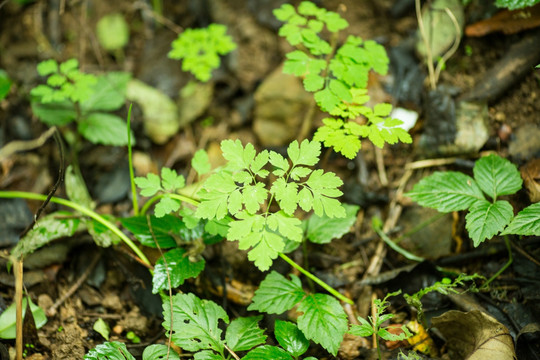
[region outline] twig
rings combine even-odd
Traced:
[[[240,360],[240,357],[231,349],[225,344],[224,345],[224,346],[227,350],[236,360]]]
[[[59,298],[47,311],[47,316],[53,316],[57,313],[57,309],[70,297],[79,289],[89,276],[97,264],[101,256],[101,252],[97,253],[88,266],[80,277],[76,282],[76,283],[71,286],[66,293]]]
[[[0,161],[18,152],[32,150],[43,146],[48,139],[53,136],[56,130],[56,127],[51,127],[45,132],[41,134],[38,138],[31,140],[23,141],[25,140],[15,140],[10,142],[4,146],[0,150]]]
[[[388,186],[388,179],[386,173],[384,162],[384,159],[382,151],[379,147],[375,147],[375,154],[378,173],[381,184],[384,187]]]
[[[420,169],[423,168],[439,166],[452,164],[455,163],[458,158],[454,157],[450,158],[445,158],[433,159],[421,160],[410,163],[405,166],[405,169],[410,170]]]
[[[141,1],[137,1],[132,5],[136,9],[140,9],[146,11],[153,19],[162,24],[169,29],[177,34],[182,33],[184,29],[165,17],[153,11],[145,2]]]

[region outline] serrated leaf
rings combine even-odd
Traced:
[[[297,181],[304,177],[308,176],[312,171],[310,168],[308,168],[300,166],[295,166],[291,171],[289,175],[293,180]]]
[[[323,15],[319,18],[325,22],[327,27],[330,32],[336,32],[344,29],[348,27],[349,26],[348,22],[344,19],[337,13],[330,11],[328,11]]]
[[[158,175],[152,173],[148,173],[146,177],[136,177],[134,180],[135,184],[141,189],[141,195],[146,197],[150,197],[154,195],[159,191],[162,190],[161,185],[161,181]]]
[[[307,238],[312,242],[320,244],[328,243],[333,239],[337,239],[349,232],[351,227],[356,221],[356,215],[360,207],[355,205],[343,204],[346,214],[344,218],[338,218],[320,217],[314,214],[307,220]]]
[[[350,91],[350,88],[343,82],[339,80],[333,79],[332,79],[329,84],[329,88],[334,95],[338,98],[340,99],[340,101],[348,102],[352,101],[352,95]]]
[[[343,337],[348,328],[347,316],[337,299],[325,294],[310,294],[298,305],[298,311],[304,313],[298,317],[298,328],[303,332],[307,339],[310,339],[319,344],[329,352],[335,356],[343,339]]]
[[[345,217],[345,210],[337,199],[334,198],[342,195],[342,192],[336,188],[343,184],[342,180],[333,173],[329,172],[325,173],[320,169],[319,169],[312,172],[306,183],[312,193],[313,198],[313,202],[312,204],[314,212],[319,216],[323,216],[325,214],[329,217]]]
[[[159,218],[165,216],[165,215],[174,213],[180,209],[181,205],[180,201],[176,199],[171,198],[168,194],[164,194],[154,208],[154,215]]]
[[[220,306],[213,302],[208,300],[202,300],[190,293],[188,294],[177,294],[172,297],[172,303],[173,331],[171,339],[175,344],[188,351],[213,350],[223,354],[224,345],[221,336],[222,330],[217,326],[220,319],[226,323],[230,322],[228,316],[224,310]],[[167,337],[171,328],[171,310],[169,301],[163,301],[163,326],[167,331]]]
[[[273,151],[270,151],[269,156],[269,160],[271,164],[272,165],[278,169],[273,171],[273,174],[277,176],[283,176],[289,169],[290,165],[288,161],[281,155]]]
[[[301,242],[303,233],[301,226],[301,221],[294,217],[288,216],[281,212],[277,212],[270,215],[267,219],[268,225],[271,230],[278,231],[284,237],[297,242]]]
[[[161,344],[153,344],[146,347],[143,352],[142,357],[143,360],[180,360],[179,356],[172,348],[169,352],[167,345]]]
[[[472,205],[466,217],[466,227],[473,242],[475,247],[479,246],[486,238],[490,239],[505,228],[513,217],[513,208],[507,201],[501,200],[494,203],[493,204],[485,200],[476,202]]]
[[[263,183],[257,183],[254,185],[249,185],[244,187],[242,191],[242,201],[244,204],[247,211],[252,214],[256,213],[260,209],[260,205],[264,203],[268,196],[268,192],[265,188]]]
[[[516,217],[512,220],[508,227],[502,232],[502,235],[510,234],[514,234],[526,236],[540,235],[540,203],[536,203],[529,206],[518,213]]]
[[[299,145],[298,141],[294,140],[288,147],[287,152],[289,157],[292,162],[293,166],[302,165],[313,166],[318,163],[320,155],[321,149],[321,144],[316,141],[310,141],[306,139]]]
[[[205,350],[195,353],[193,359],[196,360],[223,360],[223,356],[220,355],[210,350]]]
[[[126,72],[109,72],[98,77],[96,83],[92,86],[92,90],[88,98],[81,102],[81,108],[84,112],[95,111],[112,111],[117,110],[125,104],[127,84],[131,78],[131,74]]]
[[[359,325],[356,324],[352,324],[349,333],[355,336],[366,337],[370,336],[374,334],[374,330],[372,325],[365,319],[361,317],[357,317],[361,324]]]
[[[284,178],[279,178],[273,183],[270,191],[274,196],[282,210],[289,215],[293,215],[297,207],[298,188],[298,184],[293,182],[287,183]]]
[[[509,195],[514,193],[521,189],[522,185],[522,180],[519,172],[516,166],[509,161],[496,155],[492,154],[478,160],[473,168],[474,178],[481,189],[489,196],[494,199],[502,195]]]
[[[322,90],[318,91],[313,95],[318,105],[323,111],[327,112],[331,112],[339,105],[341,100],[327,87]]]
[[[260,316],[242,317],[237,318],[231,321],[230,325],[227,328],[225,339],[227,346],[234,351],[246,351],[258,345],[265,343],[267,337],[264,333],[264,330],[260,329],[257,323],[262,320],[263,316],[261,314]]]
[[[423,206],[433,208],[441,212],[448,212],[464,210],[479,200],[485,200],[481,190],[472,178],[462,173],[449,171],[450,172],[436,172],[429,176],[424,178],[417,184],[413,188],[413,190],[405,194]]]
[[[239,139],[234,141],[228,139],[221,142],[221,149],[224,157],[228,162],[227,166],[234,170],[248,169],[250,165],[254,160],[256,152],[255,149],[251,143],[249,143],[244,147]]]
[[[254,295],[252,304],[248,308],[249,311],[255,310],[271,314],[280,314],[293,308],[305,295],[300,281],[298,277],[292,274],[290,276],[291,280],[286,279],[284,276],[272,270],[260,284]]]
[[[203,149],[198,149],[195,153],[191,161],[191,165],[194,170],[196,171],[199,176],[203,175],[207,173],[211,170],[211,166],[209,160],[207,152]]]
[[[264,178],[268,175],[268,171],[263,169],[262,168],[268,163],[269,159],[269,152],[266,150],[264,150],[258,154],[257,155],[252,163],[251,162],[250,168],[253,173],[258,176]]]
[[[401,341],[413,336],[412,334],[404,324],[401,328],[402,332],[402,333],[398,334],[392,333],[387,330],[387,328],[381,328],[377,333],[378,336],[383,339],[389,341]]]
[[[127,145],[127,126],[124,120],[115,115],[104,113],[91,113],[90,115],[78,123],[78,130],[86,139],[95,144],[111,145],[118,146]],[[135,136],[131,134],[132,142]]]
[[[295,8],[290,4],[282,4],[281,7],[273,10],[273,13],[276,18],[281,21],[286,21],[292,16],[296,14]]]
[[[192,241],[194,237],[201,236],[194,230],[188,229],[183,221],[177,217],[172,215],[166,215],[160,218],[154,216],[150,216],[151,232],[148,223],[147,216],[137,216],[120,219],[122,226],[131,232],[140,243],[144,246],[156,248],[154,237],[162,249],[172,248],[178,246],[173,236],[177,236],[186,241]]]
[[[300,356],[306,352],[309,346],[309,342],[295,324],[288,321],[283,321],[279,319],[275,321],[275,327],[274,334],[280,346],[290,354],[296,358]]]
[[[102,344],[98,345],[93,349],[92,349],[84,356],[84,360],[135,360],[135,357],[129,353],[124,343],[114,341],[112,342],[106,342]]]
[[[153,284],[152,293],[156,294],[160,291],[169,289],[169,278],[171,283],[170,285],[173,290],[183,284],[186,279],[191,278],[196,278],[205,267],[205,263],[204,258],[196,262],[192,262],[187,255],[186,250],[182,248],[176,248],[167,252],[161,257],[157,261],[154,267],[154,270],[152,284]]]
[[[231,174],[227,172],[221,171],[221,172],[214,174],[208,178],[203,186],[203,189],[198,194],[201,200],[201,201],[196,211],[196,217],[207,219],[222,219],[228,214],[228,196],[238,188],[234,181]]]
[[[309,74],[304,77],[303,82],[304,87],[306,91],[313,92],[320,90],[324,87],[324,78],[317,74]]]
[[[274,346],[269,345],[265,345],[255,349],[251,351],[242,358],[242,360],[259,360],[263,359],[282,360],[294,360],[292,356],[288,354],[285,350]]]
[[[161,170],[161,174],[162,186],[165,191],[173,192],[184,187],[185,185],[185,179],[183,175],[178,175],[174,169],[170,169],[164,166]]]
[[[254,263],[254,265],[262,271],[268,270],[272,264],[273,260],[283,251],[285,245],[284,240],[281,236],[264,228],[260,231],[249,234],[247,238],[239,240],[239,247],[241,250],[245,250],[252,246],[252,248],[248,253],[248,259]]]

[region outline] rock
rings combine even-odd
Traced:
[[[509,145],[509,154],[514,158],[518,160],[526,160],[531,158],[536,155],[540,155],[540,134],[540,127],[535,124],[522,124],[514,133],[514,135]]]
[[[281,146],[286,144],[296,137],[300,128],[302,121],[312,99],[312,95],[305,91],[300,80],[294,76],[282,73],[282,67],[280,66],[266,78],[264,82],[260,85],[255,94],[255,111],[253,129],[259,140],[262,146]]]
[[[33,217],[25,200],[21,199],[0,199],[0,217],[2,220],[0,223],[0,235],[0,248],[13,246],[18,242],[20,233],[32,222]]]
[[[213,98],[214,89],[212,81],[204,83],[196,81],[191,81],[181,89],[178,105],[180,121],[182,127],[195,120],[205,112]]]

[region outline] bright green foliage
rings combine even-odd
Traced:
[[[502,7],[507,8],[511,10],[519,9],[532,6],[540,2],[540,0],[496,0],[494,4],[498,7]]]
[[[191,162],[192,168],[196,171],[199,176],[203,175],[207,173],[211,170],[211,164],[210,166],[208,155],[206,151],[202,149],[200,149],[195,152]]]
[[[118,342],[114,341],[112,342],[106,342],[97,346],[91,350],[84,356],[84,360],[101,360],[105,359],[110,360],[135,360],[135,357],[132,356],[127,349],[125,344]],[[145,360],[150,358],[142,358]]]
[[[211,78],[211,72],[215,69],[219,67],[220,63],[219,55],[225,55],[235,49],[236,45],[230,36],[226,34],[227,27],[220,24],[210,24],[207,28],[201,29],[187,29],[179,35],[177,39],[172,42],[172,50],[168,53],[169,58],[183,60],[182,66],[182,70],[191,72],[199,81],[206,82]]]
[[[185,249],[181,248],[176,248],[167,252],[161,257],[157,261],[154,267],[153,279],[152,282],[153,286],[152,291],[154,293],[171,288],[176,288],[183,284],[186,279],[191,278],[196,278],[205,267],[205,261],[204,259],[194,262],[191,261]],[[170,280],[170,288],[169,285],[169,278]]]
[[[142,356],[143,360],[180,360],[180,356],[172,349],[168,349],[167,345],[161,344],[153,344],[155,345],[150,345],[146,347],[144,351]]]
[[[0,315],[0,339],[16,339],[16,305],[17,304],[13,303],[5,309]],[[43,309],[37,305],[33,303],[31,299],[25,296],[22,301],[22,315],[24,319],[26,313],[27,307],[27,301],[29,301],[29,305],[36,328],[38,329],[44,326],[47,322],[47,318]]]
[[[92,329],[101,335],[104,339],[109,340],[110,331],[110,327],[102,318],[98,318],[94,323],[93,327]]]
[[[519,212],[515,218],[511,222],[507,228],[501,234],[514,234],[521,235],[525,236],[540,235],[540,203],[536,203],[531,205]]]
[[[387,327],[382,326],[385,322],[393,318],[395,314],[384,314],[390,303],[386,300],[390,297],[395,296],[401,293],[401,291],[397,291],[386,295],[382,300],[378,299],[374,300],[374,304],[376,311],[376,313],[374,317],[369,316],[367,320],[361,317],[357,317],[361,324],[359,325],[353,324],[350,328],[349,333],[356,336],[367,337],[376,334],[378,338],[390,341],[398,341],[406,339],[413,336],[404,324],[401,328],[403,333],[398,335],[390,333]]]
[[[256,310],[264,312],[280,314],[291,309],[298,304],[298,311],[303,313],[298,319],[298,327],[306,338],[318,343],[331,353],[336,354],[344,334],[347,330],[348,324],[346,315],[338,301],[334,298],[325,294],[316,294],[306,295],[302,288],[299,279],[292,274],[290,281],[273,270],[261,283],[248,310]]]
[[[249,350],[255,346],[265,343],[266,337],[258,326],[258,322],[263,318],[258,316],[244,318],[240,317],[232,321],[227,328],[225,340],[222,339],[222,331],[218,326],[219,319],[229,324],[229,319],[223,308],[211,301],[202,300],[191,294],[178,294],[172,297],[173,305],[173,330],[172,341],[179,346],[188,351],[195,352],[194,359],[227,359],[224,354],[225,344],[233,351],[244,351]],[[169,301],[164,301],[164,321],[163,326],[169,331],[170,323],[171,313]]]
[[[313,210],[318,216],[345,217],[345,210],[337,199],[342,193],[338,188],[343,182],[333,173],[309,169],[319,161],[321,147],[319,142],[306,140],[300,144],[296,141],[292,142],[287,149],[288,160],[276,152],[264,150],[258,154],[252,144],[248,144],[244,147],[240,141],[224,140],[221,144],[223,155],[228,162],[225,168],[209,177],[198,194],[201,200],[195,215],[208,220],[222,219],[229,215],[235,218],[229,225],[227,236],[228,240],[239,240],[239,249],[250,250],[248,256],[260,270],[267,270],[279,253],[285,249],[285,239],[301,242],[302,238],[301,221],[293,216],[298,207],[307,212]],[[270,171],[264,168],[268,165],[272,166],[272,173],[276,178],[268,190],[262,181],[268,177]],[[274,200],[281,210],[274,213],[268,211]]]
[[[497,200],[498,196],[515,194],[521,187],[522,181],[519,172],[515,166],[507,160],[495,155],[489,155],[478,160],[473,169],[474,179],[466,175],[456,172],[437,172],[423,179],[414,187],[412,191],[406,194],[423,206],[434,208],[442,212],[447,212],[465,210],[469,211],[466,217],[466,228],[475,246],[498,234],[509,224],[513,217],[513,208],[507,200]],[[513,233],[527,232],[526,228],[531,226],[517,220],[511,229]],[[531,220],[536,218],[527,211],[525,217],[532,215]],[[492,201],[486,200],[484,193],[490,197]],[[537,222],[540,215],[536,215]],[[505,234],[510,232],[505,230]]]
[[[84,137],[93,143],[118,146],[127,144],[127,129],[125,121],[116,115],[106,113],[117,110],[124,105],[126,88],[130,77],[129,73],[113,72],[98,76],[79,72],[77,59],[71,59],[59,65],[56,61],[51,59],[40,63],[37,68],[38,72],[41,76],[47,76],[47,84],[39,85],[31,90],[32,100],[32,110],[39,119],[50,126],[64,126],[74,121],[77,121],[77,130]]]
[[[99,42],[104,49],[108,51],[114,51],[122,48],[128,44],[129,40],[129,26],[121,13],[112,13],[104,16],[99,20],[96,26],[96,34]]]
[[[313,92],[316,101],[321,110],[337,117],[325,119],[323,127],[319,128],[315,135],[316,140],[349,158],[353,158],[361,148],[360,138],[369,138],[376,146],[381,147],[386,143],[394,144],[400,141],[411,144],[412,139],[408,133],[399,127],[402,121],[388,117],[392,109],[391,104],[378,104],[372,109],[365,105],[369,100],[367,89],[368,75],[371,70],[383,75],[387,73],[389,61],[384,48],[372,40],[365,41],[358,37],[349,36],[344,44],[334,52],[336,38],[330,43],[320,37],[324,26],[333,34],[348,27],[348,23],[339,14],[320,8],[307,0],[299,5],[297,12],[291,4],[285,4],[274,11],[274,16],[285,23],[278,32],[293,46],[302,46],[302,50],[295,50],[287,54],[283,72],[301,77],[306,91]]]
[[[8,75],[4,70],[0,69],[0,100],[4,99],[8,94],[10,90],[12,82]]]
[[[137,177],[134,179],[135,183],[141,190],[140,195],[150,197],[162,192],[162,196],[156,205],[154,211],[156,217],[162,217],[169,213],[178,211],[181,205],[180,201],[170,196],[185,186],[185,179],[183,175],[179,175],[175,170],[167,168],[162,168],[161,173],[161,179],[157,174],[150,173],[145,177]]]
[[[306,352],[309,346],[309,340],[307,340],[303,333],[299,330],[297,325],[291,322],[287,321],[280,320],[276,320],[274,332],[276,339],[282,348],[286,350],[291,355],[296,358],[300,356]]]

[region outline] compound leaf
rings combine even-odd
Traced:
[[[268,196],[268,192],[265,188],[263,183],[256,183],[255,185],[251,185],[245,186],[242,192],[242,201],[245,206],[247,211],[252,214],[256,213],[260,209],[260,205],[264,203]]]
[[[172,316],[174,320],[171,340],[177,345],[188,351],[213,350],[223,354],[224,344],[221,336],[222,330],[217,326],[220,319],[226,323],[230,322],[228,316],[224,310],[220,306],[213,302],[208,300],[202,300],[191,293],[186,294],[177,294],[172,297]],[[171,327],[171,309],[169,301],[163,301],[163,326],[167,331],[167,336]]]
[[[343,336],[348,328],[347,316],[340,304],[338,300],[329,295],[316,293],[308,295],[298,306],[298,311],[304,313],[298,317],[298,327],[304,334],[308,338],[319,344],[328,351],[335,356],[343,339]]]
[[[462,173],[449,171],[450,172],[436,172],[429,176],[423,179],[413,187],[412,191],[405,194],[423,206],[436,209],[441,212],[448,212],[464,210],[468,208],[479,200],[485,200],[484,196],[477,184],[472,178]]]
[[[476,161],[473,171],[475,180],[481,189],[489,196],[494,199],[502,195],[509,195],[514,193],[521,189],[522,185],[522,180],[519,172],[515,165],[506,159],[496,155],[492,154]]]
[[[293,166],[302,165],[313,166],[318,163],[320,155],[321,150],[321,146],[319,142],[315,141],[310,141],[306,139],[299,145],[296,140],[291,143],[288,147],[287,151],[288,155],[292,162]]]
[[[225,339],[228,347],[234,351],[246,351],[258,345],[265,343],[267,337],[264,333],[264,330],[260,329],[257,323],[262,320],[263,316],[259,315],[260,316],[242,317],[234,319],[227,328]]]
[[[152,173],[148,173],[146,177],[136,177],[134,180],[135,184],[141,189],[141,195],[147,197],[155,195],[158,191],[162,190],[161,183],[160,179],[158,175]]]
[[[500,200],[493,203],[483,200],[475,203],[469,210],[469,212],[466,216],[466,227],[473,242],[475,247],[476,247],[486,239],[490,239],[504,229],[513,217],[513,209],[510,203],[504,200]]]
[[[154,272],[152,281],[153,287],[152,291],[154,294],[160,291],[169,289],[168,279],[171,282],[170,287],[174,289],[183,284],[186,279],[191,278],[196,278],[205,267],[205,263],[204,258],[196,262],[192,262],[187,255],[185,249],[181,248],[176,248],[167,252],[161,257],[157,261],[154,267]]]
[[[98,345],[93,349],[92,349],[84,356],[84,360],[100,360],[104,359],[111,360],[135,360],[135,357],[127,351],[126,344],[114,341],[112,342],[106,342],[102,344]]]
[[[270,192],[273,194],[279,205],[282,210],[289,215],[293,215],[297,207],[298,201],[297,202],[298,194],[298,184],[294,182],[287,183],[284,178],[278,178],[272,185]]]
[[[514,234],[521,235],[525,236],[540,235],[540,202],[531,205],[519,212],[515,218],[511,222],[507,228],[502,232],[503,235],[508,234]]]
[[[301,221],[294,217],[288,216],[282,212],[278,212],[270,215],[267,220],[269,228],[274,231],[278,230],[281,235],[286,238],[296,242],[301,242],[303,232],[301,226]]]
[[[185,179],[183,175],[178,175],[174,169],[170,169],[164,166],[161,170],[161,176],[163,189],[170,192],[175,191],[184,187],[185,185]]]
[[[290,165],[288,161],[281,155],[280,154],[273,151],[272,150],[269,154],[269,160],[271,164],[272,165],[276,168],[272,173],[277,176],[283,176],[289,169]]]
[[[286,279],[284,276],[272,270],[260,284],[258,289],[255,292],[251,305],[249,305],[248,310],[255,310],[272,314],[280,314],[293,308],[305,295],[300,281],[298,277],[292,274],[290,275],[291,280]]]
[[[306,352],[309,346],[309,340],[307,340],[302,332],[298,328],[294,323],[287,321],[279,320],[279,319],[275,321],[275,330],[274,332],[276,339],[280,345],[284,349],[290,354],[296,358],[300,356]]]
[[[329,217],[345,217],[345,210],[341,205],[341,204],[335,197],[341,196],[342,192],[336,188],[344,184],[338,176],[331,172],[324,173],[322,169],[319,169],[312,172],[306,183],[313,195],[313,204],[312,204],[314,212],[319,216],[323,216],[325,214]]]
[[[228,214],[228,202],[229,196],[238,188],[232,176],[229,172],[221,171],[210,176],[203,185],[203,189],[198,194],[201,200],[200,204],[197,208],[195,215],[200,218],[211,219],[222,219]]]
[[[203,149],[198,149],[195,153],[191,161],[192,168],[196,171],[199,176],[203,175],[207,173],[211,170],[211,164],[210,164],[207,152]]]

